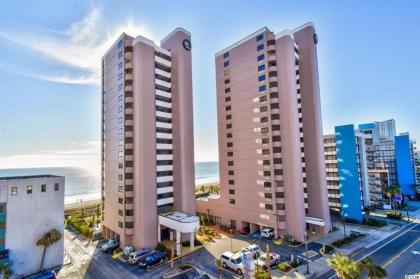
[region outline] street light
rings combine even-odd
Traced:
[[[308,235],[306,229],[304,233],[305,247],[305,251],[306,261],[306,265],[307,269],[305,274],[308,275],[310,274],[309,268],[309,264],[308,249]]]

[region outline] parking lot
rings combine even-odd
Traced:
[[[70,231],[65,230],[65,248],[70,257],[72,263],[62,268],[58,273],[58,278],[90,278],[94,279],[101,278],[124,278],[126,279],[142,277],[143,278],[161,278],[161,276],[170,270],[170,264],[166,263],[156,266],[150,270],[142,269],[137,265],[133,265],[116,259],[112,259],[111,253],[104,253],[99,249],[106,240],[90,242]],[[210,243],[204,247],[175,261],[174,266],[178,266],[182,262],[191,264],[206,272],[212,278],[218,278],[218,272],[215,263],[215,259],[219,258],[223,252],[232,250],[237,252],[242,248],[255,243],[265,252],[267,243],[270,247],[270,251],[277,253],[281,256],[281,261],[287,261],[291,259],[291,255],[304,264],[305,250],[304,244],[297,247],[290,247],[284,244],[276,245],[270,240],[262,238],[254,239],[248,236],[242,235],[237,235],[231,238],[225,236]],[[229,270],[223,270],[222,274],[222,278],[240,278],[237,275]],[[308,249],[317,253],[323,245],[316,243],[308,243]],[[312,261],[322,256],[318,254],[310,253],[316,255],[309,259]]]

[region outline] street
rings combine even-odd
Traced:
[[[419,263],[420,259],[420,254],[411,253],[412,251],[420,251],[419,243],[420,235],[420,224],[414,223],[410,223],[401,230],[369,248],[364,248],[350,255],[353,260],[360,261],[366,257],[371,257],[378,264],[384,267],[388,273],[388,278],[404,278],[404,275],[414,274],[420,271]],[[317,278],[326,279],[330,279],[337,278],[334,271],[330,270]]]

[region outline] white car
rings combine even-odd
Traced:
[[[240,253],[233,254],[232,252],[225,252],[221,255],[220,259],[224,268],[229,268],[235,271],[238,275],[242,275],[244,272],[244,267],[242,258],[242,254]]]
[[[274,236],[274,230],[270,228],[266,228],[262,230],[261,233],[261,237],[269,238],[273,238]]]
[[[263,253],[256,261],[256,265],[259,266],[263,267],[265,270],[267,267],[267,262],[268,258],[266,253]],[[280,255],[276,253],[270,252],[270,268],[280,263]]]
[[[110,240],[106,243],[103,245],[102,245],[101,249],[103,252],[107,252],[117,249],[119,246],[119,241],[115,239],[111,239],[113,240]]]
[[[250,252],[252,257],[255,258],[259,257],[260,253],[261,255],[261,250],[259,246],[255,244],[253,244],[246,247],[242,248],[240,252],[244,254],[249,251]]]

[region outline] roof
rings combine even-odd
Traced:
[[[11,180],[17,180],[28,179],[45,178],[61,177],[61,176],[45,174],[43,175],[34,175],[16,176],[4,177],[0,177],[0,181]]]
[[[179,211],[170,211],[172,212],[164,213],[160,214],[160,216],[173,220],[178,222],[185,223],[190,223],[197,222],[199,219],[200,218],[194,215],[190,215],[186,213]]]

